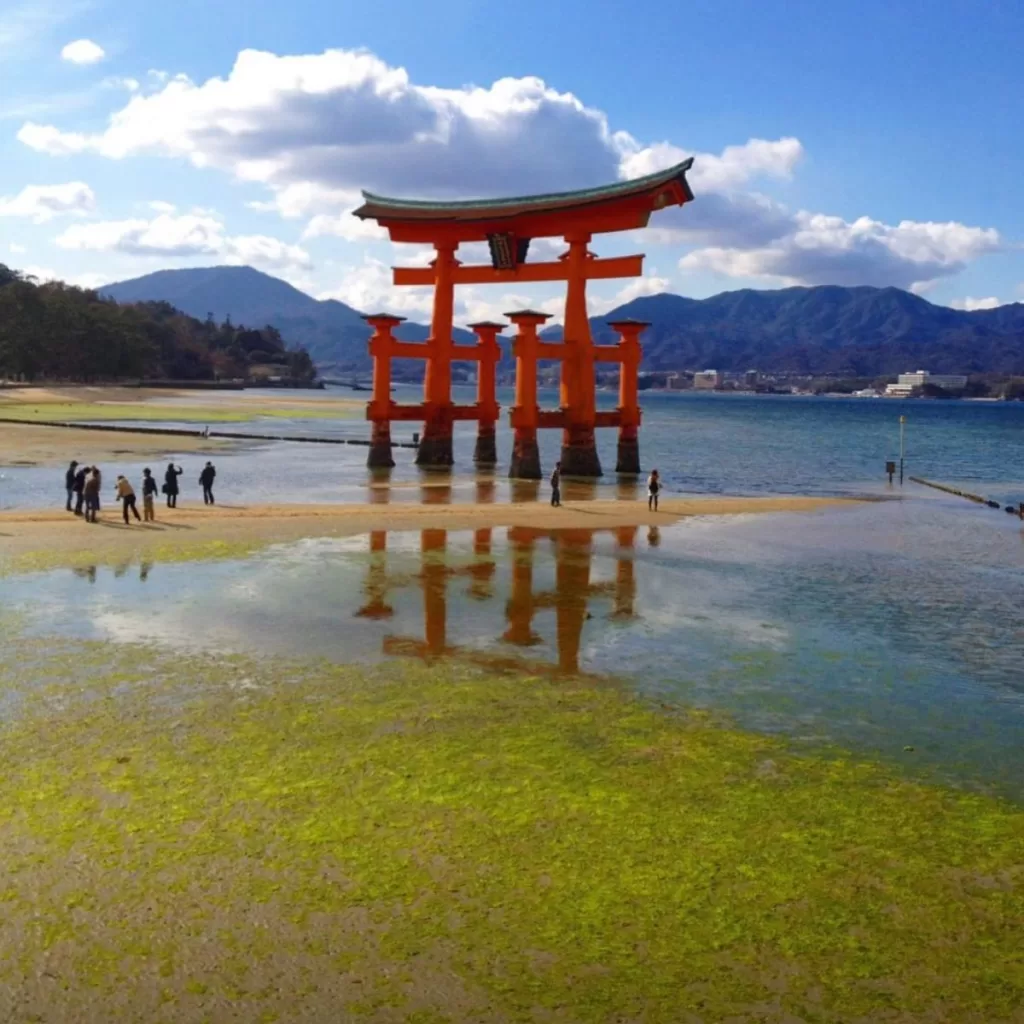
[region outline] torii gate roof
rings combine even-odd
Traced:
[[[443,238],[459,241],[483,240],[494,233],[508,233],[520,238],[557,236],[574,229],[596,233],[645,227],[652,211],[671,205],[681,205],[694,199],[685,175],[693,163],[691,158],[665,170],[642,177],[591,189],[531,196],[446,202],[386,197],[363,191],[364,204],[353,212],[359,218],[376,220],[388,230],[393,241],[431,241]]]

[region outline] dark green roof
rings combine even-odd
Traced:
[[[366,219],[435,219],[482,220],[522,213],[534,212],[588,204],[650,191],[674,181],[681,183],[688,202],[693,197],[684,175],[692,167],[692,158],[688,158],[675,166],[640,178],[622,181],[600,187],[567,192],[505,198],[450,201],[392,198],[363,191],[364,205],[353,212],[356,216]]]

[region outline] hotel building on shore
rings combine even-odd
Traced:
[[[967,375],[933,374],[925,370],[899,374],[897,383],[888,385],[885,392],[887,396],[906,397],[919,390],[927,384],[933,385],[948,391],[962,391],[967,383]]]
[[[724,379],[723,373],[714,369],[707,369],[703,371],[695,372],[693,378],[693,385],[694,389],[712,390],[721,387]]]

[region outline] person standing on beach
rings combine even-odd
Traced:
[[[660,490],[660,480],[658,470],[653,469],[648,479],[648,507],[649,511],[658,511],[658,498]]]
[[[137,521],[141,519],[136,504],[136,495],[130,483],[123,475],[118,475],[116,485],[116,495],[123,503],[122,511],[125,525],[129,524],[129,511],[130,509]]]
[[[152,476],[151,471],[148,467],[143,470],[143,482],[142,486],[143,494],[143,519],[147,522],[151,522],[155,521],[154,507],[154,499],[157,492],[157,486],[154,478]]]
[[[78,464],[77,460],[72,460],[66,473],[65,481],[66,485],[66,511],[73,512],[72,501],[74,493],[74,487]]]
[[[89,467],[85,478],[84,487],[85,518],[87,522],[93,523],[97,522],[97,514],[99,507],[100,473],[96,467]]]
[[[561,507],[560,492],[561,463],[557,462],[552,472],[550,479],[551,489],[551,507]]]
[[[179,491],[178,477],[184,472],[181,467],[175,467],[173,463],[170,463],[165,473],[165,482],[162,489],[167,497],[167,508],[176,508],[177,498]]]
[[[96,479],[95,507],[95,511],[98,512],[101,510],[101,499],[102,475],[99,467],[94,465],[92,471]]]
[[[84,490],[88,467],[83,465],[78,467],[73,480],[73,491],[75,495],[74,515],[79,516],[83,515],[84,497]]]
[[[215,504],[212,488],[216,473],[215,467],[208,460],[200,475],[199,481],[203,489],[203,494],[204,504],[211,505]]]

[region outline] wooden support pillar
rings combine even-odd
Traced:
[[[564,326],[565,355],[562,366],[561,383],[561,404],[565,415],[561,461],[563,475],[594,478],[602,475],[595,439],[596,405],[594,356],[586,303],[586,288],[588,264],[593,258],[586,249],[591,237],[589,233],[566,234],[565,240],[569,247],[564,257],[567,275],[567,287]]]
[[[537,387],[538,329],[551,317],[529,309],[505,314],[517,328],[512,350],[516,360],[516,391],[515,404],[510,412],[510,421],[514,431],[513,449],[509,473],[512,478],[540,480],[541,472],[537,434],[539,415],[537,400]]]
[[[427,358],[424,385],[425,422],[415,464],[425,468],[449,468],[453,463],[452,431],[453,421],[451,390],[451,359],[453,343],[454,289],[454,272],[458,264],[455,254],[457,243],[446,241],[435,242],[436,257],[432,264],[434,272],[434,298],[430,337],[427,343]]]
[[[468,325],[478,337],[478,349],[477,404],[479,411],[478,432],[473,462],[481,466],[494,466],[497,462],[496,439],[496,424],[500,408],[496,399],[496,368],[501,356],[501,349],[496,337],[505,327],[501,324],[486,321]]]
[[[641,413],[638,401],[638,374],[642,354],[639,336],[650,324],[634,320],[622,320],[608,324],[619,334],[620,372],[618,413],[620,417],[616,472],[620,474],[637,475],[641,472],[638,439],[638,432],[641,421]]]
[[[384,314],[375,314],[362,317],[374,329],[368,343],[369,353],[373,360],[373,387],[371,400],[367,406],[366,418],[371,422],[371,441],[366,464],[372,469],[391,469],[394,465],[390,428],[392,415],[391,388],[391,360],[395,339],[392,332],[405,318]]]

